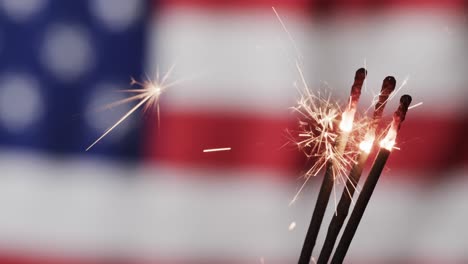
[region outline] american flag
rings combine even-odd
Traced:
[[[299,0],[164,0],[158,1],[124,0],[55,1],[49,0],[0,0],[0,263],[16,264],[49,263],[53,264],[130,263],[296,263],[322,177],[312,179],[293,206],[288,205],[302,183],[301,174],[308,163],[297,149],[283,146],[287,141],[285,130],[297,126],[297,119],[288,108],[295,105],[298,95],[293,83],[299,81],[294,59],[301,59],[305,77],[312,89],[325,86],[331,88],[337,100],[346,100],[355,70],[365,65],[369,73],[359,106],[361,111],[367,108],[386,75],[396,76],[398,86],[407,81],[401,92],[411,94],[415,103],[423,102],[422,106],[410,110],[398,139],[400,150],[393,153],[348,253],[349,263],[468,263],[468,205],[468,152],[467,65],[467,2],[459,0],[348,0],[311,1]],[[159,122],[155,113],[134,114],[87,153],[86,147],[131,108],[132,103],[100,112],[100,107],[127,96],[117,90],[129,88],[130,77],[144,79],[169,69],[173,64],[175,69],[169,78],[183,81],[163,94],[160,104],[161,114]],[[399,102],[393,99],[387,107],[387,117]],[[323,226],[328,224],[334,206],[330,204]],[[326,232],[322,228],[316,248],[320,248]],[[221,152],[202,152],[212,148],[231,148]],[[285,27],[280,22],[271,7],[276,9]]]

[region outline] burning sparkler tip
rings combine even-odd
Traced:
[[[402,96],[401,95],[400,102],[404,108],[405,109],[407,110],[412,101],[412,97],[409,95],[406,94]]]
[[[392,76],[388,76],[384,79],[382,87],[382,91],[389,91],[389,90],[393,91],[395,89],[396,83],[396,79]]]
[[[365,81],[363,80],[366,78],[367,74],[367,70],[365,68],[361,68],[357,70],[355,74],[355,80]]]
[[[404,94],[406,95],[401,96],[400,100],[400,104],[397,110],[394,114],[393,116],[393,120],[391,126],[384,139],[380,142],[380,146],[390,151],[394,148],[395,142],[396,137],[401,125],[401,124],[405,119],[408,108],[412,100],[412,96]]]
[[[354,108],[355,108],[361,94],[362,87],[365,79],[367,75],[367,71],[365,68],[361,68],[356,71],[354,79],[354,82],[351,89],[351,94],[349,107]]]
[[[380,94],[379,93],[378,100],[375,105],[375,109],[373,117],[374,121],[374,126],[377,126],[378,122],[381,118],[383,114],[384,109],[388,100],[389,100],[391,93],[395,90],[396,84],[396,79],[392,76],[387,76],[383,81]]]
[[[400,126],[401,122],[403,122],[405,119],[406,114],[408,110],[410,103],[411,105],[412,98],[410,95],[404,94],[406,95],[401,96],[400,100],[400,104],[397,110],[393,116],[399,119],[399,122],[398,127]]]
[[[379,98],[379,104],[381,104],[385,105],[387,100],[389,99],[391,93],[395,90],[396,84],[396,79],[392,76],[387,76],[383,81]]]

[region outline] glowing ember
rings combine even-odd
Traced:
[[[289,232],[290,231],[294,230],[296,226],[296,222],[291,222],[291,223],[288,228]]]
[[[365,153],[369,154],[371,150],[374,143],[375,135],[374,137],[373,133],[367,133],[364,140],[359,144],[360,151],[361,150],[365,152]]]
[[[231,148],[229,147],[225,147],[227,148],[221,148],[205,149],[202,151],[205,153],[212,152],[227,151],[231,150]]]
[[[348,109],[342,113],[342,119],[339,126],[340,129],[345,132],[350,132],[352,131],[354,118],[356,111],[356,109]]]
[[[400,99],[400,104],[396,112],[394,113],[392,122],[388,131],[384,139],[380,141],[380,146],[388,150],[392,150],[394,147],[398,131],[400,128],[401,124],[405,119],[406,114],[409,108],[409,106],[412,100],[411,96],[407,95],[403,95]]]
[[[384,139],[380,141],[380,147],[384,148],[391,151],[395,145],[397,133],[396,127],[393,126],[393,122],[392,124],[392,126],[389,130],[387,134]]]
[[[341,119],[340,126],[339,126],[342,131],[347,133],[351,132],[353,128],[353,124],[356,112],[358,102],[361,94],[361,90],[367,74],[367,71],[363,68],[359,68],[356,72],[353,85],[352,84],[351,92],[348,104],[346,110],[342,114]]]

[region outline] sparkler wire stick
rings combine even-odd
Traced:
[[[329,161],[327,164],[325,174],[320,189],[314,209],[311,220],[304,242],[298,264],[309,264],[320,228],[329,200],[334,184],[335,176],[333,173],[333,162]],[[352,86],[350,99],[347,108],[343,113],[340,125],[341,133],[337,140],[337,151],[343,152],[346,146],[347,140],[352,127],[354,116],[361,91],[367,72],[364,68],[360,68],[356,72],[353,85]]]
[[[348,215],[353,196],[363,171],[364,166],[366,162],[373,145],[375,136],[375,131],[382,117],[384,108],[389,97],[395,88],[396,82],[395,77],[389,76],[384,79],[378,101],[375,106],[373,118],[364,140],[360,145],[360,151],[357,157],[357,161],[353,166],[349,174],[335,213],[329,225],[325,241],[316,264],[327,264],[330,257],[340,231]]]
[[[401,124],[404,120],[409,106],[411,102],[411,96],[407,95],[403,95],[400,100],[400,105],[398,109],[394,114],[392,124],[385,138],[380,143],[380,149],[375,159],[371,169],[355,205],[337,248],[331,262],[333,264],[342,264],[345,257],[365,210],[374,190],[395,142],[396,137]]]

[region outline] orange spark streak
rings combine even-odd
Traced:
[[[120,119],[112,126],[108,129],[95,141],[85,150],[87,151],[90,149],[102,139],[107,135],[115,128],[119,125],[143,104],[150,99],[150,97],[146,97],[141,101],[134,107],[129,111]]]
[[[231,147],[227,147],[225,148],[221,148],[205,149],[203,151],[204,153],[213,152],[228,151],[232,150],[231,149]]]
[[[409,107],[408,110],[418,107],[424,104],[422,103],[424,102],[420,102],[416,104]]]

